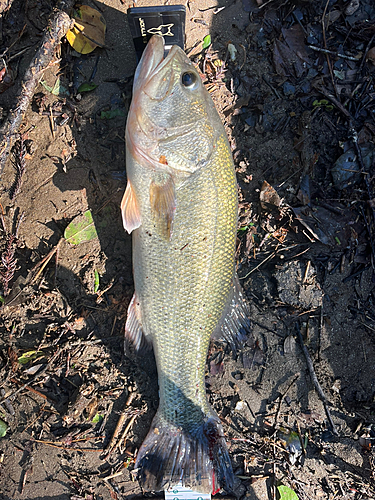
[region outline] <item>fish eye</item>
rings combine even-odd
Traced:
[[[197,77],[195,73],[191,72],[186,72],[182,74],[181,81],[184,87],[185,86],[186,88],[190,88],[190,89],[194,87],[197,81]]]

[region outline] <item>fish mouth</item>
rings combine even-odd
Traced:
[[[128,117],[126,129],[126,138],[129,153],[142,165],[155,170],[172,171],[173,167],[164,161],[160,161],[159,144],[185,135],[191,132],[194,123],[188,122],[177,127],[169,129],[166,125],[158,125],[148,111],[144,109],[144,105],[147,100],[155,103],[163,101],[173,90],[176,74],[179,69],[180,64],[190,63],[182,49],[175,44],[164,58],[164,38],[155,34],[149,41],[144,51],[135,73],[133,88],[133,97]]]
[[[161,71],[175,56],[176,51],[178,51],[178,46],[172,46],[172,47],[166,57],[164,57],[164,48],[165,44],[163,36],[154,35],[149,41],[136,70],[134,78],[133,91],[134,94],[142,90],[144,91],[147,83],[151,81],[155,75]]]
[[[153,101],[159,101],[164,99],[168,94],[171,88],[172,82],[172,66],[169,72],[162,70],[173,60],[180,49],[178,46],[172,46],[168,54],[164,58],[164,38],[158,35],[154,35],[149,41],[143,53],[135,73],[133,87],[133,97],[127,123],[126,132],[126,138],[129,150],[135,158],[143,164],[151,166],[155,169],[167,169],[166,165],[159,162],[158,158],[153,157],[152,152],[156,147],[159,140],[166,135],[166,131],[164,127],[159,127],[154,123],[150,119],[142,110],[142,96],[146,96]],[[158,84],[161,78],[163,80],[162,91]]]

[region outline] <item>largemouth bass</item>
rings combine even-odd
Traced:
[[[214,333],[233,344],[238,331],[248,323],[245,302],[235,274],[234,262],[238,208],[236,179],[230,148],[222,123],[209,94],[205,89],[198,73],[181,48],[174,45],[164,60],[164,43],[162,37],[155,36],[149,41],[136,71],[132,99],[126,126],[126,166],[128,182],[122,202],[123,223],[126,230],[133,233],[133,265],[135,292],[129,307],[125,335],[139,348],[146,343],[152,342],[157,365],[160,402],[150,430],[138,453],[135,467],[142,487],[149,491],[159,491],[180,482],[201,492],[216,492],[221,486],[230,491],[233,486],[233,472],[220,420],[208,402],[205,389],[205,366],[210,339]]]

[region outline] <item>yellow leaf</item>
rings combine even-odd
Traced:
[[[81,5],[73,11],[73,17],[75,21],[73,28],[67,32],[67,39],[73,49],[82,54],[87,54],[93,51],[98,46],[103,47],[105,43],[106,22],[101,13],[97,10],[85,5]]]

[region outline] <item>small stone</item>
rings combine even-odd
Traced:
[[[245,403],[242,401],[238,401],[235,408],[236,411],[241,411],[245,409]]]

